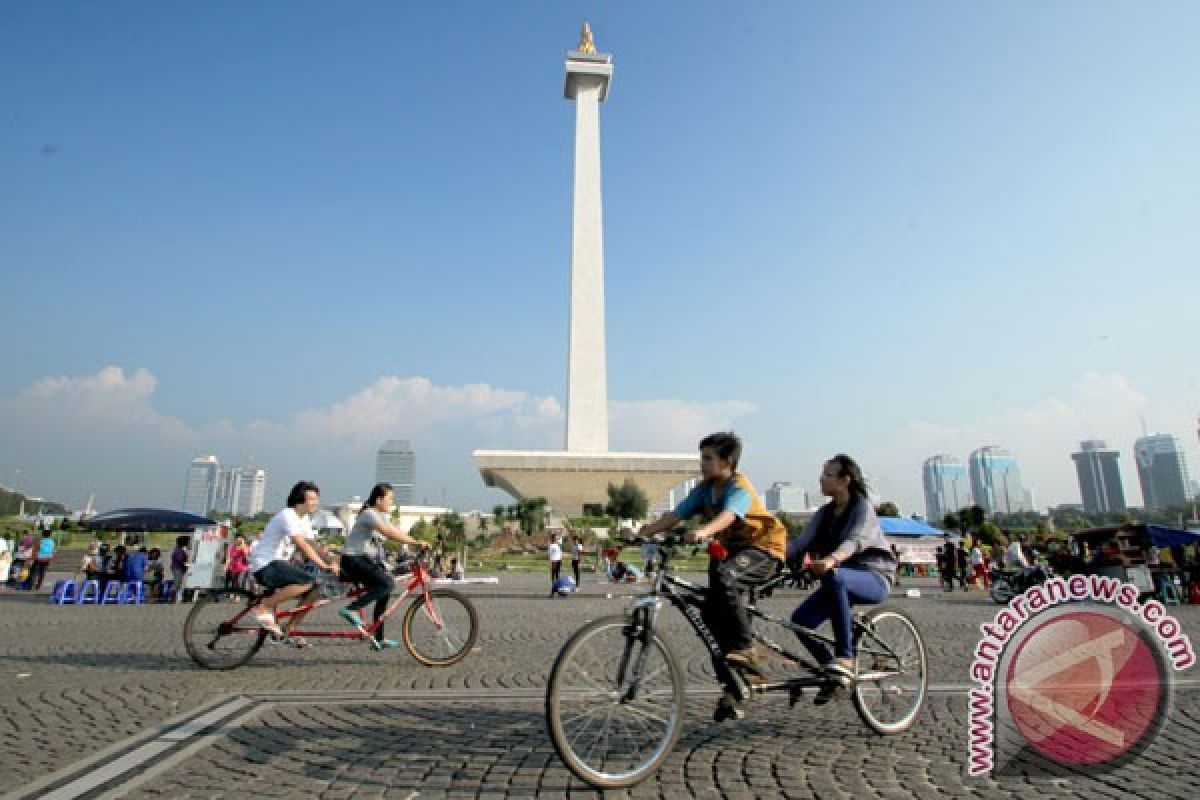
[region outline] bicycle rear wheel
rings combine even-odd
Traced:
[[[652,774],[669,755],[681,733],[684,715],[685,676],[668,644],[655,632],[646,643],[632,628],[630,617],[620,615],[597,619],[581,628],[564,646],[551,671],[546,700],[547,724],[555,747],[562,760],[577,777],[596,788],[607,789],[632,786]],[[636,691],[632,691],[632,681],[639,659],[643,662]]]
[[[260,649],[267,635],[247,612],[254,604],[256,597],[242,589],[209,590],[193,605],[184,625],[184,644],[189,655],[196,664],[206,669],[217,670],[230,670],[243,665]]]
[[[895,609],[877,608],[866,614],[863,623],[866,630],[856,629],[856,666],[859,677],[855,684],[853,697],[856,710],[867,725],[880,734],[894,734],[908,730],[917,718],[926,700],[928,675],[925,649],[918,630],[908,615]]]
[[[403,641],[410,654],[419,662],[428,666],[448,666],[459,662],[469,653],[477,638],[478,626],[476,610],[468,598],[456,591],[444,589],[433,589],[408,606],[402,623]]]

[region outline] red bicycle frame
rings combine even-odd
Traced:
[[[442,622],[430,596],[428,572],[419,557],[413,564],[413,571],[407,576],[404,590],[377,619],[360,629],[330,630],[311,630],[293,629],[287,630],[288,635],[318,638],[347,639],[359,639],[371,636],[396,610],[408,597],[418,591],[424,595],[426,612],[437,627],[441,628]],[[347,593],[336,598],[325,598],[286,610],[276,609],[276,621],[283,626],[287,620],[337,601],[346,601],[360,596],[367,592],[365,588],[356,586]],[[245,609],[229,621],[234,630],[260,631],[259,627],[243,628],[236,627],[250,609]]]

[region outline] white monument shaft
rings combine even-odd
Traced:
[[[586,25],[579,49],[567,54],[564,96],[576,103],[576,113],[568,361],[566,451],[475,450],[473,456],[486,485],[499,488],[518,498],[544,497],[557,514],[580,515],[585,505],[607,501],[607,487],[632,478],[652,502],[700,472],[697,454],[609,453],[605,338],[603,230],[599,125],[599,104],[605,101],[612,72],[611,56],[596,53],[590,30]]]
[[[576,106],[568,364],[566,451],[603,453],[608,451],[608,415],[606,371],[603,227],[599,118],[599,104],[606,96],[612,68],[609,56],[573,53],[568,56],[565,94]]]

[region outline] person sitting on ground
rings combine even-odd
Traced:
[[[300,647],[308,646],[304,639],[288,637],[276,621],[276,611],[281,603],[298,597],[300,605],[317,601],[319,596],[313,577],[289,560],[294,549],[298,549],[320,569],[338,575],[338,563],[327,563],[310,541],[316,537],[311,525],[311,514],[317,510],[319,502],[319,488],[309,481],[300,481],[293,486],[287,497],[287,506],[271,518],[251,553],[250,569],[258,584],[270,591],[250,612],[258,625],[279,639]],[[300,614],[291,618],[291,626],[295,625],[304,616]]]
[[[465,572],[462,566],[458,561],[457,558],[451,558],[450,565],[449,578],[458,581],[465,580]]]
[[[385,566],[386,554],[384,543],[387,539],[424,548],[428,546],[388,522],[394,507],[394,494],[391,484],[379,483],[372,488],[365,505],[346,540],[340,562],[343,579],[363,586],[366,592],[337,613],[366,635],[366,625],[360,614],[361,609],[374,602],[373,618],[378,621],[386,609],[395,585]],[[384,625],[380,622],[371,641],[376,651],[401,646],[398,641],[384,638]]]
[[[690,533],[689,538],[696,543],[713,539],[721,544],[726,552],[726,558],[711,557],[709,564],[709,586],[704,613],[707,623],[730,664],[758,669],[758,657],[753,641],[746,596],[748,590],[769,580],[782,568],[785,553],[786,529],[778,519],[768,512],[754,487],[737,469],[742,449],[741,441],[732,433],[714,433],[700,441],[702,480],[673,511],[642,527],[640,536],[647,538],[672,529],[686,519],[701,515],[706,522]]]
[[[821,584],[792,614],[792,623],[813,630],[829,619],[833,625],[835,652],[831,654],[823,642],[801,635],[800,640],[832,681],[817,694],[815,702],[822,705],[832,699],[838,688],[851,686],[856,676],[851,606],[882,603],[888,597],[896,569],[896,561],[870,502],[861,469],[848,455],[838,454],[824,464],[820,477],[821,492],[832,499],[820,508],[801,534],[788,545],[788,562],[793,562],[803,553],[813,554],[812,571]]]

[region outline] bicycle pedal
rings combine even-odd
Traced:
[[[723,697],[718,703],[713,716],[714,721],[719,722],[730,720],[738,720],[743,719],[746,715],[745,710],[732,701],[727,697]]]

